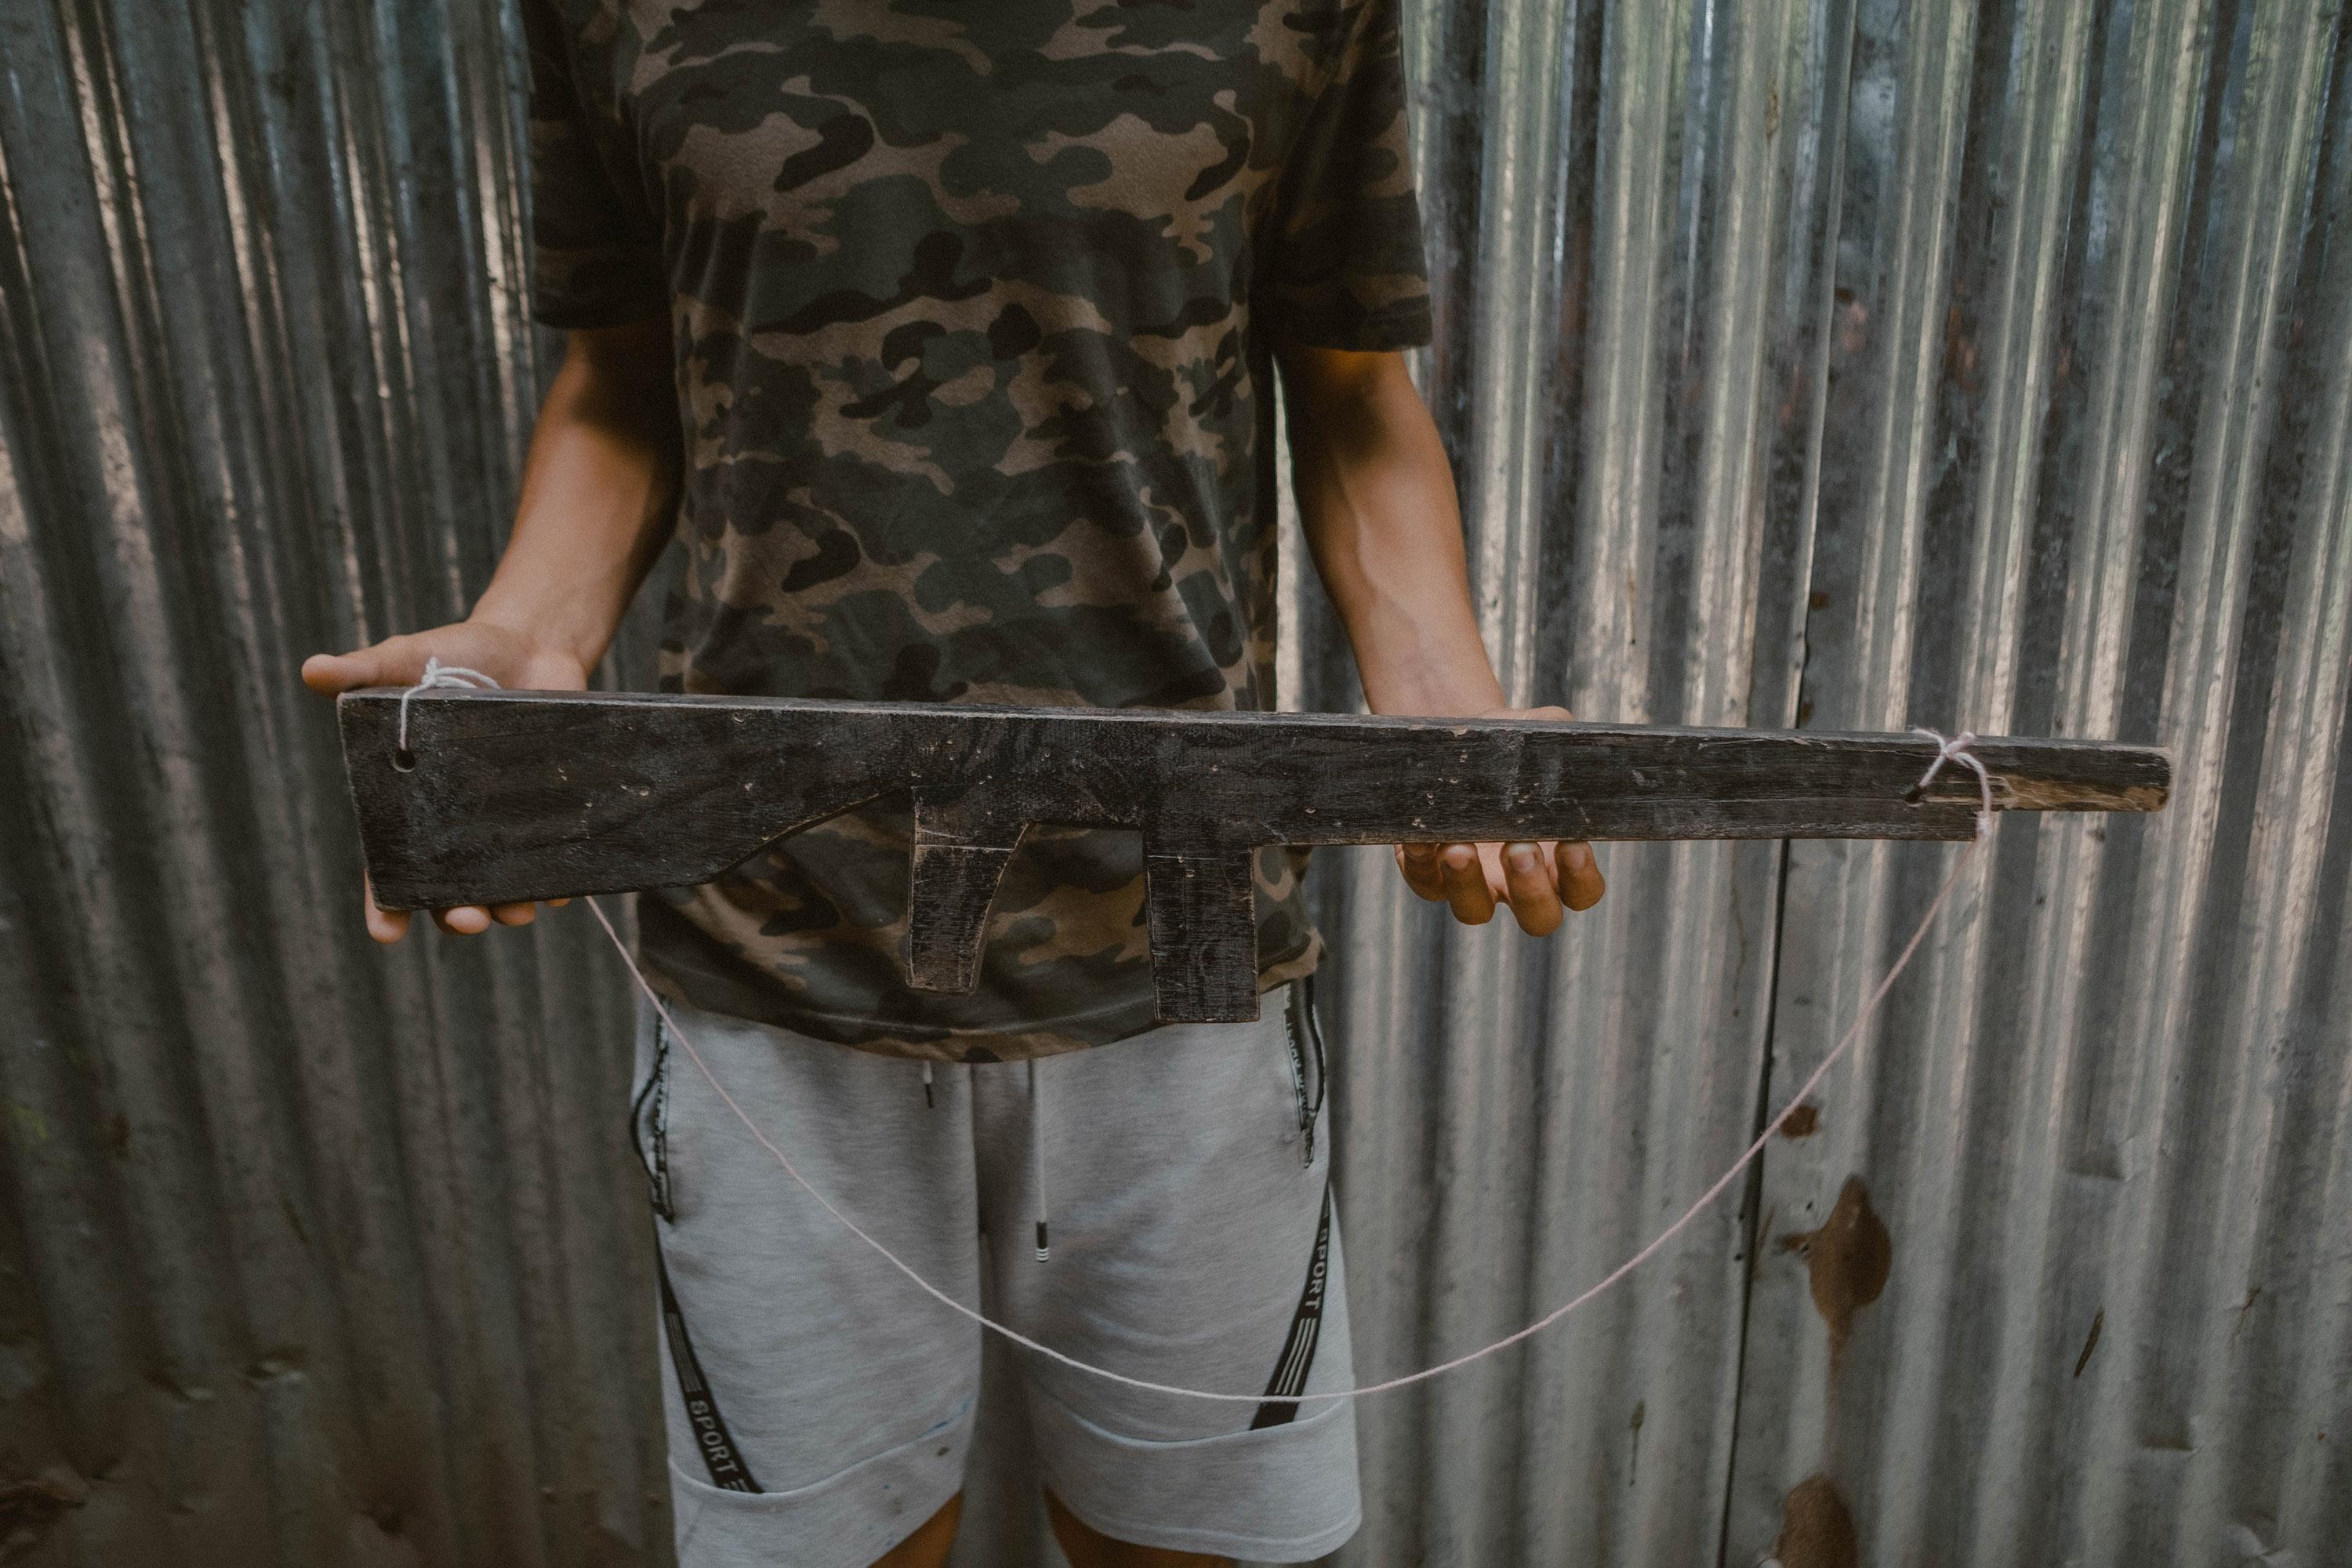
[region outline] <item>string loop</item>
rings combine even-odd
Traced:
[[[407,742],[410,700],[420,692],[446,687],[480,690],[501,690],[499,681],[479,671],[463,667],[445,666],[435,657],[429,655],[420,681],[404,691],[399,705],[394,762],[405,768],[415,764]]]
[[[1922,798],[1927,788],[1948,763],[1957,763],[1974,770],[1979,784],[1981,805],[1977,819],[1977,840],[1982,840],[1993,831],[1994,805],[1989,769],[1972,749],[1979,737],[1965,730],[1948,738],[1930,728],[1915,726],[1911,732],[1937,742],[1938,752],[1917,784],[1908,792],[1906,798],[1915,804]]]

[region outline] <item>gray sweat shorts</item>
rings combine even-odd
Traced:
[[[1304,984],[1268,995],[1257,1023],[1169,1026],[1113,1045],[1026,1063],[923,1067],[672,1004],[673,1017],[743,1111],[830,1201],[949,1295],[1065,1353],[1146,1380],[1260,1395],[1257,1404],[1216,1404],[1139,1392],[1017,1350],[1044,1480],[1076,1516],[1116,1540],[1260,1561],[1309,1561],[1342,1544],[1360,1520],[1352,1403],[1284,1404],[1263,1395],[1324,1391],[1353,1381],[1340,1249],[1329,1191],[1320,1037]],[[921,1524],[961,1488],[981,1376],[982,1329],[926,1295],[815,1205],[747,1131],[649,1009],[639,1033],[633,1129],[657,1217],[664,1394],[680,1568],[863,1568]]]

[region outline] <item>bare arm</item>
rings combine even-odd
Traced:
[[[1376,713],[1492,716],[1509,711],[1477,628],[1470,595],[1457,499],[1444,446],[1400,354],[1289,348],[1281,356],[1297,500],[1307,544],[1350,640],[1369,704]],[[1506,901],[1523,928],[1537,935],[1557,929],[1563,908],[1589,909],[1605,887],[1588,845],[1401,845],[1398,864],[1416,894],[1448,902],[1459,920],[1482,924]],[[1528,716],[1566,719],[1564,709],[1527,710]]]
[[[534,429],[511,537],[491,582],[466,620],[338,655],[314,654],[301,668],[304,682],[325,695],[364,686],[414,684],[429,657],[479,670],[511,689],[583,689],[668,532],[682,462],[667,320],[658,317],[623,327],[573,331]],[[465,934],[533,919],[533,905],[438,911],[444,929]],[[397,942],[408,927],[406,913],[377,910],[371,897],[365,904],[369,931],[378,941]]]
[[[531,644],[576,660],[584,675],[599,662],[626,609],[669,536],[682,464],[668,321],[656,318],[628,327],[571,332],[564,362],[551,385],[530,445],[513,531],[501,563],[470,618],[508,628]]]

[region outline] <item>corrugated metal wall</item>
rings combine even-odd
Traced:
[[[1753,1188],[1628,1288],[1516,1358],[1367,1412],[1370,1521],[1349,1562],[1818,1565],[2344,1562],[2352,1531],[2352,952],[2344,916],[2352,860],[2352,108],[2346,20],[2333,3],[1496,5],[1440,0],[1418,11],[1421,129],[1445,310],[1425,381],[1458,458],[1486,628],[1514,696],[1612,719],[2157,738],[2178,749],[2180,789],[2162,819],[2005,824],[1985,889],[1897,992],[1863,1060],[1829,1081],[1810,1136],[1776,1142]],[[1498,930],[1463,935],[1400,895],[1380,855],[1330,856],[1324,894],[1343,930],[1343,1190],[1363,1372],[1382,1375],[1473,1346],[1574,1292],[1663,1226],[1835,1041],[1954,850],[1808,844],[1605,849],[1612,897],[1550,948]],[[1306,706],[1352,700],[1309,592]]]
[[[0,1080],[6,1131],[0,1254],[0,1538],[20,1533],[39,1565],[635,1564],[667,1533],[656,1426],[642,1197],[626,1178],[626,1005],[583,922],[498,942],[425,941],[375,952],[352,905],[357,866],[329,709],[293,679],[303,654],[452,616],[488,574],[535,400],[518,218],[520,126],[505,18],[475,0],[333,5],[16,2],[0,7]]]
[[[1411,16],[1442,336],[1424,379],[1461,468],[1483,615],[1513,695],[1607,719],[1949,727],[2161,739],[2179,751],[2177,805],[2155,823],[2006,823],[1985,887],[1756,1182],[1646,1274],[1526,1352],[1366,1409],[1367,1563],[1899,1563],[2328,1562],[2352,1531],[2352,958],[2344,907],[2352,875],[2352,49],[2336,4],[1424,1]],[[523,318],[511,22],[491,0],[34,2],[0,21],[0,1523],[41,1563],[634,1563],[664,1557],[641,1200],[619,1142],[624,999],[581,923],[375,952],[347,909],[354,869],[325,709],[291,680],[301,653],[450,614],[488,573],[530,415],[538,359]],[[1607,848],[1612,898],[1558,944],[1450,929],[1372,854],[1327,856],[1319,892],[1343,941],[1332,1025],[1360,1371],[1398,1372],[1507,1330],[1610,1267],[1699,1191],[1839,1031],[1952,850],[1812,845]],[[1287,658],[1306,706],[1354,701],[1325,611],[1298,586]]]

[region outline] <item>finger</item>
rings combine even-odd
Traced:
[[[1563,918],[1559,892],[1540,846],[1523,842],[1504,846],[1501,856],[1507,900],[1519,927],[1529,935],[1545,936],[1558,929]]]
[[[1465,924],[1482,925],[1492,919],[1496,902],[1476,846],[1457,844],[1444,846],[1440,858],[1444,895],[1456,919]]]
[[[1419,897],[1426,900],[1436,901],[1445,898],[1445,889],[1439,862],[1440,845],[1423,843],[1401,845],[1395,848],[1398,865],[1410,889]]]
[[[478,934],[488,930],[491,922],[488,910],[481,906],[460,906],[435,911],[435,920],[441,929],[452,934],[464,935]]]
[[[372,939],[381,943],[390,944],[401,941],[408,930],[411,917],[407,910],[387,910],[381,908],[373,899],[371,887],[363,876],[363,917],[366,930]]]
[[[1590,844],[1579,841],[1563,841],[1557,846],[1556,858],[1559,886],[1569,910],[1579,911],[1589,910],[1601,900],[1607,889]]]
[[[425,652],[414,636],[402,636],[386,639],[367,647],[341,654],[317,654],[310,657],[301,667],[301,679],[314,690],[329,696],[368,686],[413,684],[422,670]]]
[[[367,931],[371,938],[380,943],[390,944],[399,942],[406,935],[411,917],[407,910],[383,910],[371,903],[366,909],[364,916]]]
[[[537,903],[525,901],[494,906],[489,909],[490,918],[501,926],[517,927],[530,925],[536,919]]]
[[[562,908],[566,906],[572,901],[569,896],[546,900],[550,908]]]
[[[323,695],[337,695],[343,688],[340,668],[344,656],[318,653],[307,658],[300,668],[300,677],[306,685]]]

